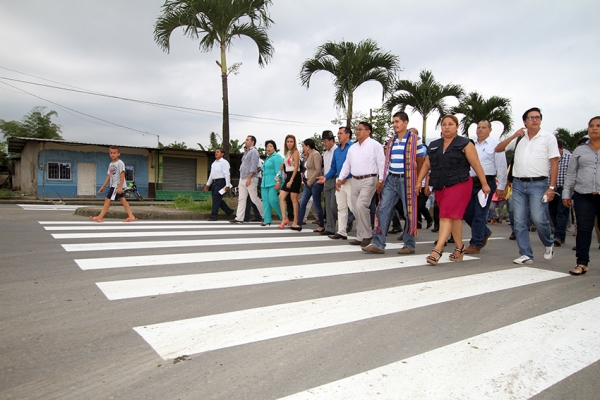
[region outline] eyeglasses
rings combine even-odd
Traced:
[[[526,119],[530,121],[537,120],[541,120],[541,116],[530,116],[526,118]]]

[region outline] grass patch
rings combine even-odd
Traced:
[[[179,194],[173,201],[174,208],[181,209],[201,213],[211,212],[212,206],[212,200],[194,201],[192,197]]]
[[[13,197],[13,193],[11,189],[0,189],[0,198],[11,198]]]

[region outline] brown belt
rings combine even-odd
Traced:
[[[372,177],[376,177],[379,175],[377,174],[366,174],[368,175],[363,175],[359,176],[353,175],[353,178],[358,180]]]

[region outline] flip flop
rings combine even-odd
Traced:
[[[123,220],[123,222],[132,222],[137,221],[137,218],[132,218],[134,219],[130,218],[126,218],[128,219]]]
[[[98,217],[92,216],[91,215],[90,220],[100,223],[104,222],[103,219],[99,219]]]

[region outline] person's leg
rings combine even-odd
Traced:
[[[530,213],[540,239],[545,247],[549,247],[553,245],[554,241],[552,237],[550,222],[547,216],[547,204],[542,201],[543,196],[548,187],[548,183],[548,180],[530,182],[529,201],[529,205]]]
[[[428,198],[422,191],[418,196],[419,211],[423,216],[425,219],[427,223],[427,229],[431,227],[433,220],[427,207],[426,206]]]
[[[400,183],[398,189],[399,197],[402,201],[402,213],[405,217],[405,227],[403,237],[404,246],[409,248],[412,250],[416,250],[416,246],[415,237],[408,233],[408,227],[411,222],[410,218],[411,218],[407,208],[406,201],[403,201],[407,198],[405,191],[405,178],[401,178]],[[417,206],[417,204],[414,205]]]
[[[525,182],[515,179],[513,182],[513,190],[511,198],[511,207],[514,222],[513,227],[519,249],[519,254],[533,259],[533,251],[531,247],[528,228],[529,228],[529,195],[527,185],[531,182]]]
[[[440,231],[439,230],[439,225],[440,221],[439,212],[439,206],[437,202],[434,197],[434,217],[433,215],[434,222],[434,226],[432,230],[432,232]]]
[[[335,193],[338,210],[338,228],[337,233],[343,236],[347,236],[346,228],[348,220],[348,203],[347,192],[341,189]],[[347,181],[342,187],[345,185],[351,185]]]
[[[100,213],[97,217],[94,217],[94,220],[98,222],[102,222],[105,215],[110,207],[111,203],[111,201],[109,197],[105,198],[103,207]],[[110,195],[110,190],[109,193]]]
[[[282,224],[285,222],[287,210],[287,203],[289,195],[289,193],[283,190],[282,189],[279,193],[278,197],[282,218]]]
[[[554,239],[560,239],[563,243],[566,238],[566,229],[568,224],[569,218],[570,208],[566,207],[562,204],[562,188],[558,189],[558,193],[561,197],[557,196],[559,200],[557,209],[555,230]]]
[[[263,205],[261,200],[258,195],[258,178],[254,177],[251,180],[251,184],[249,188],[248,189],[249,195],[252,201],[258,210],[259,213],[261,218],[262,218],[264,214],[263,209]],[[255,213],[255,218],[258,219],[257,216]]]
[[[582,195],[575,192],[573,195],[573,202],[575,211],[577,227],[576,246],[576,263],[579,265],[589,266],[589,252],[592,239],[592,233],[594,229],[594,222],[597,214],[597,210],[591,195]]]
[[[372,238],[372,232],[370,222],[370,206],[372,198],[376,188],[376,177],[359,180],[352,179],[352,202],[354,206],[353,212],[356,218],[357,224],[357,240],[361,241]]]
[[[305,186],[301,195],[300,205],[299,212],[300,217],[298,220],[298,225],[301,225],[303,219],[304,219],[306,212],[307,205],[312,195],[312,190],[309,186]]]
[[[377,218],[379,222],[380,231],[376,228],[373,232],[372,244],[376,247],[383,250],[386,246],[386,239],[387,229],[392,213],[395,212],[394,206],[399,196],[397,189],[400,179],[390,175],[386,179],[383,189],[382,188],[380,203],[376,213]]]
[[[293,214],[294,214],[293,218],[293,222],[292,226],[296,226],[295,227],[299,226],[299,218],[300,220],[299,214],[299,194],[297,193],[290,193],[290,199],[292,204]]]
[[[245,184],[245,180],[240,180],[238,188],[238,205],[236,213],[236,221],[240,221],[243,222],[245,218],[246,209],[246,205],[248,197],[248,189]]]
[[[321,202],[321,196],[323,189],[323,184],[314,183],[312,188],[313,200],[313,206],[316,210],[317,215],[317,219],[319,228],[324,228],[324,221],[323,210]]]
[[[325,186],[326,184],[325,195],[325,201],[327,210],[326,231],[334,233],[336,232],[336,222],[338,218],[337,206],[335,185],[335,180],[327,180]],[[331,187],[330,181],[333,181],[333,187]]]
[[[263,222],[268,224],[272,223],[272,210],[270,198],[271,196],[271,192],[276,190],[272,187],[264,187],[261,192],[263,204],[264,215]]]
[[[251,218],[252,207],[254,206],[251,197],[248,197],[246,201],[246,207],[244,217],[244,222],[249,222]]]
[[[137,219],[133,214],[129,204],[128,203],[125,197],[120,197],[119,200],[128,215],[128,217],[125,221],[125,222],[129,222],[134,221]]]
[[[220,184],[220,182],[213,182],[212,187],[212,201],[211,214],[210,218],[216,220],[222,197],[222,196],[219,192],[219,191],[223,185]]]
[[[487,197],[485,206],[482,208],[476,195],[481,189],[473,190],[475,198],[471,200],[476,202],[473,205],[473,217],[470,225],[472,238],[471,236],[470,244],[478,248],[483,247],[483,243],[492,233],[488,227],[486,217],[491,204],[492,194],[496,189],[496,183],[495,182],[487,182],[491,190],[490,194]],[[457,243],[456,247],[461,248]]]

